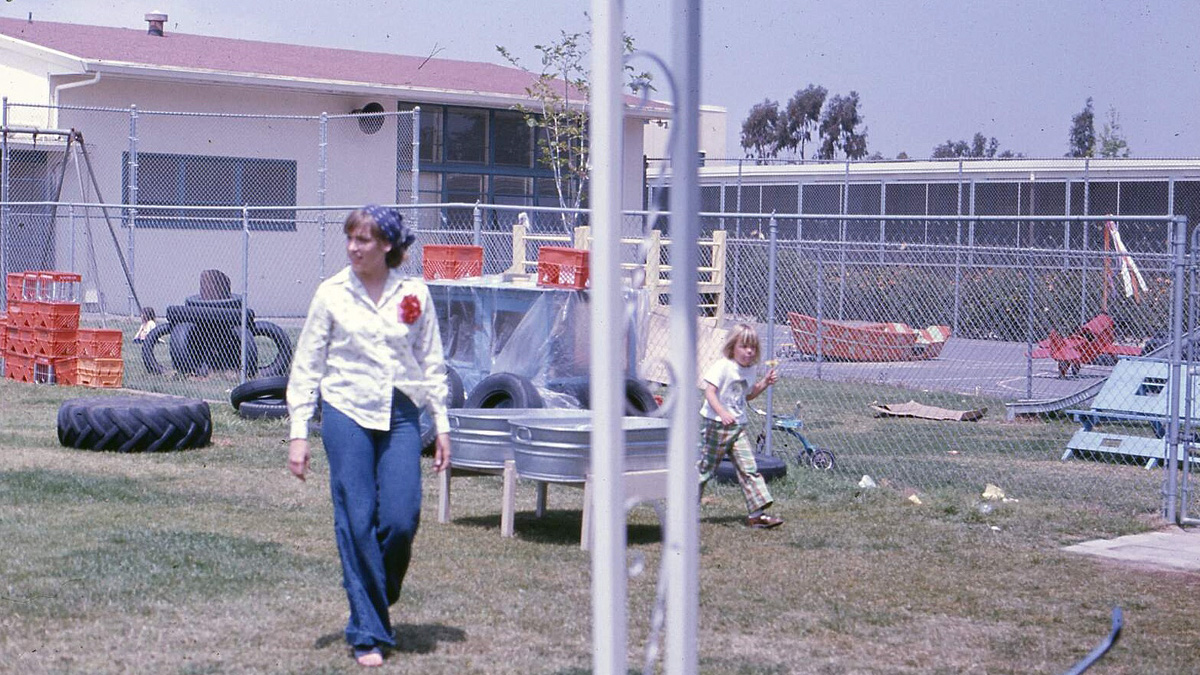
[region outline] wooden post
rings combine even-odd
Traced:
[[[512,238],[512,265],[507,272],[510,274],[526,274],[525,247],[525,240],[527,233],[527,229],[525,225],[518,223],[513,225]]]

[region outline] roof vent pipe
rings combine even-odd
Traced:
[[[144,15],[144,19],[149,23],[148,35],[162,37],[164,34],[163,29],[164,23],[168,18],[167,14],[155,11]]]

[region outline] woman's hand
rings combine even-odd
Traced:
[[[433,465],[435,472],[441,472],[448,469],[450,465],[451,451],[450,433],[439,433],[436,437],[434,458]]]
[[[311,454],[310,449],[310,445],[307,439],[292,439],[289,444],[288,468],[292,474],[302,481],[306,479],[306,474],[309,468],[309,463]]]

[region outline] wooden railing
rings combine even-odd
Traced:
[[[724,312],[726,257],[727,246],[725,230],[714,230],[710,238],[696,242],[701,247],[700,264],[697,268],[698,280],[699,307],[703,315],[722,319]],[[635,270],[644,270],[644,287],[648,289],[656,304],[669,305],[672,266],[663,263],[664,253],[673,241],[664,238],[659,230],[651,230],[646,241],[639,238],[621,238],[620,244],[638,246],[645,241],[646,263],[623,263],[621,267],[628,279],[633,279]],[[592,240],[589,226],[576,227],[572,235],[530,234],[524,223],[513,226],[512,264],[506,273],[516,275],[535,275],[537,267],[536,252],[532,259],[528,257],[529,244],[563,246],[581,249],[590,249]]]

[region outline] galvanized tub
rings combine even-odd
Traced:
[[[584,481],[590,469],[590,439],[592,420],[588,411],[577,411],[574,417],[547,418],[536,416],[513,418],[510,422],[516,470],[519,477],[545,481],[573,483]],[[636,471],[666,469],[669,421],[664,419],[637,417],[622,417],[622,425],[625,441],[625,471]]]
[[[540,418],[569,417],[576,418],[587,415],[588,411],[575,409],[493,408],[456,408],[447,410],[451,429],[450,434],[452,443],[451,466],[480,469],[502,469],[506,460],[514,459],[509,419],[535,416]]]

